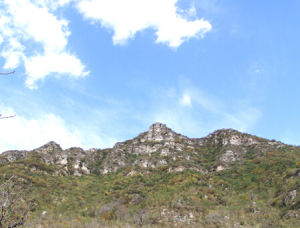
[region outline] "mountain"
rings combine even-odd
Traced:
[[[188,169],[204,173],[211,171],[219,171],[230,168],[230,162],[242,162],[254,150],[258,151],[255,156],[264,156],[269,150],[282,148],[285,145],[276,141],[271,141],[239,132],[232,129],[224,129],[216,131],[206,137],[191,139],[175,132],[162,123],[156,123],[150,126],[149,130],[128,141],[118,143],[112,148],[103,150],[97,149],[84,150],[78,147],[74,147],[64,150],[56,143],[51,141],[39,148],[29,151],[7,151],[1,154],[1,163],[10,162],[25,159],[32,157],[38,157],[44,164],[56,166],[56,174],[69,174],[77,176],[93,173],[104,174],[115,172],[121,169],[127,169],[131,173],[142,172],[160,167],[168,166],[168,171],[181,171]]]
[[[300,227],[300,148],[272,140],[265,139],[231,129],[218,130],[202,138],[189,138],[175,132],[162,123],[155,123],[145,132],[130,140],[118,143],[113,148],[85,150],[75,147],[64,150],[55,142],[50,142],[32,151],[5,151],[0,156],[0,172],[2,176],[17,175],[31,188],[28,194],[35,203],[29,221],[35,225],[64,227],[59,222],[64,222],[70,225],[76,217],[78,227],[97,227],[101,226],[116,227],[138,227],[142,226],[161,227]],[[42,211],[47,211],[47,216],[41,216]],[[55,220],[58,215],[61,219]]]

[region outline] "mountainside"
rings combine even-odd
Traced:
[[[39,148],[29,151],[7,151],[2,153],[0,162],[4,164],[9,161],[10,162],[36,157],[41,161],[48,165],[56,165],[55,174],[69,174],[77,176],[93,173],[104,174],[118,171],[120,169],[128,169],[130,175],[139,171],[144,172],[148,169],[153,169],[164,166],[168,166],[168,171],[181,171],[188,169],[206,173],[209,171],[219,171],[230,168],[230,163],[235,162],[242,163],[252,151],[257,150],[256,157],[263,156],[269,151],[283,147],[285,145],[276,141],[271,141],[239,132],[232,129],[224,129],[216,131],[206,137],[197,139],[191,139],[175,132],[160,123],[156,123],[151,125],[148,131],[141,134],[135,138],[121,143],[117,143],[113,148],[104,150],[98,149],[85,150],[75,147],[64,150],[59,145],[54,142],[50,142]]]
[[[116,144],[113,148],[84,150],[76,147],[64,150],[54,142],[50,142],[39,148],[29,151],[5,151],[0,156],[0,165],[1,181],[12,175],[18,176],[24,185],[30,186],[28,197],[33,200],[34,204],[28,224],[29,227],[47,226],[66,227],[97,227],[101,226],[116,227],[138,227],[143,226],[158,227],[300,227],[300,148],[284,144],[274,140],[268,140],[231,129],[218,130],[203,138],[189,138],[173,131],[161,123],[154,123],[147,131],[130,140]]]

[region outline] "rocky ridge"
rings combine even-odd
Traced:
[[[0,156],[0,164],[33,158],[48,165],[55,165],[55,175],[67,175],[69,174],[78,176],[91,173],[104,174],[115,172],[121,169],[128,169],[128,175],[133,175],[144,172],[150,172],[152,168],[166,169],[170,172],[178,172],[189,169],[205,173],[212,171],[221,171],[225,169],[229,169],[231,164],[238,162],[243,162],[253,151],[257,152],[255,156],[262,156],[273,149],[282,147],[285,144],[272,140],[272,141],[247,134],[231,129],[224,129],[218,130],[202,138],[189,138],[175,132],[162,123],[153,123],[147,132],[142,133],[133,139],[118,143],[112,148],[106,149],[94,149],[84,150],[78,147],[74,147],[64,150],[56,142],[50,142],[36,149],[29,151],[9,151],[3,152]],[[38,166],[32,168],[38,170]]]

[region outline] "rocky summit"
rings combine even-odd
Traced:
[[[300,227],[300,147],[287,145],[275,140],[269,140],[230,129],[218,130],[202,138],[190,138],[175,132],[162,123],[154,123],[147,131],[130,140],[117,143],[113,148],[84,150],[76,147],[63,150],[56,142],[50,142],[32,151],[5,151],[0,156],[0,170],[2,181],[10,175],[18,176],[30,189],[28,196],[34,203],[28,222],[28,226],[59,227],[80,227],[186,227]],[[58,220],[52,219],[58,216]]]
[[[203,138],[195,138],[191,139],[175,132],[162,123],[153,123],[147,132],[142,133],[135,138],[127,141],[118,143],[112,148],[103,150],[97,149],[84,150],[78,147],[74,147],[64,150],[56,143],[52,141],[38,148],[31,151],[7,151],[1,154],[1,163],[12,162],[18,160],[26,159],[33,156],[38,156],[41,161],[48,165],[54,165],[57,167],[56,174],[69,174],[77,176],[84,174],[96,173],[105,174],[117,171],[121,169],[128,169],[130,175],[164,166],[168,166],[168,171],[182,171],[186,169],[195,170],[201,172],[218,171],[230,168],[231,162],[242,162],[246,157],[247,153],[255,149],[260,151],[260,156],[263,156],[267,151],[280,148],[285,145],[279,142],[267,140],[231,129],[224,129],[216,131]],[[204,161],[207,156],[211,156],[211,150],[218,150],[214,154],[213,163],[208,164]]]

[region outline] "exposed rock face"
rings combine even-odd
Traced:
[[[29,151],[23,151],[11,150],[13,151],[9,151],[3,152],[1,155],[4,163],[4,159],[5,160],[9,162],[12,162],[17,160],[25,158],[28,152]]]
[[[166,127],[166,125],[160,123],[156,123],[151,125],[148,131],[141,134],[135,138],[122,143],[117,143],[112,149],[103,165],[101,172],[104,174],[110,172],[116,171],[121,168],[129,167],[133,166],[132,169],[145,168],[155,168],[175,163],[175,161],[182,160],[186,161],[187,166],[192,163],[189,154],[193,152],[197,146],[197,142],[182,135],[178,134]],[[197,167],[200,170],[199,164]],[[196,165],[192,165],[191,168]]]
[[[221,143],[224,146],[228,145],[241,146],[247,146],[259,144],[260,142],[257,137],[246,134],[242,134],[242,133],[237,131],[233,129],[220,129],[222,130],[218,130],[210,134],[206,137],[209,141],[210,138],[211,140],[213,139],[215,144]]]
[[[160,123],[156,123],[152,125],[151,125],[148,132],[147,132],[146,136],[141,139],[141,142],[148,141],[155,141],[159,142],[163,141],[174,142],[176,134],[176,133],[171,130],[172,129],[167,128],[165,124]]]
[[[296,198],[297,194],[297,190],[293,190],[291,191],[290,191],[287,193],[285,198],[284,201],[286,205],[292,204],[294,199]]]
[[[234,151],[228,150],[223,154],[221,155],[220,160],[224,163],[228,163],[233,162],[237,160],[237,156],[236,153],[232,152]]]
[[[215,171],[221,171],[230,168],[230,165],[234,162],[241,162],[246,159],[248,153],[252,151],[256,151],[257,155],[264,156],[266,152],[276,148],[276,149],[285,145],[280,142],[276,141],[272,140],[272,141],[255,136],[239,132],[233,129],[222,129],[214,132],[205,137],[197,140],[202,141],[201,145],[204,146],[210,144],[216,146],[220,152],[217,158],[219,161],[219,166],[216,167]]]
[[[56,143],[52,141],[51,141],[46,144],[34,150],[37,152],[41,154],[48,154],[52,152],[61,151],[62,149],[59,144]]]
[[[30,159],[37,159],[42,162],[49,165],[55,165],[57,168],[57,174],[63,174],[65,175],[70,174],[77,175],[86,174],[90,174],[93,167],[94,162],[97,155],[98,150],[84,150],[80,148],[75,147],[64,150],[60,147],[60,145],[52,141],[38,148],[31,151],[7,151],[1,154],[2,160],[6,159],[6,162],[12,162],[17,160]]]
[[[135,138],[124,142],[117,143],[113,148],[103,150],[97,149],[85,150],[75,147],[64,150],[56,142],[50,142],[38,148],[31,151],[9,151],[5,152],[0,155],[0,165],[18,160],[34,158],[49,165],[54,165],[58,168],[56,174],[70,175],[77,175],[95,173],[105,174],[117,171],[124,168],[128,170],[128,175],[135,175],[142,172],[153,169],[167,167],[168,172],[180,172],[189,169],[205,173],[209,171],[221,171],[229,168],[232,163],[239,162],[243,162],[249,151],[259,150],[262,155],[273,148],[283,147],[282,143],[268,140],[247,134],[242,133],[232,129],[224,129],[218,130],[206,136],[208,137],[191,139],[173,131],[164,124],[160,123],[153,123],[147,132],[142,133]]]

